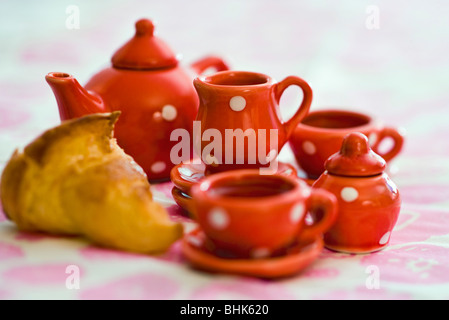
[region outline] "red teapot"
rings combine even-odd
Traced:
[[[71,74],[59,72],[51,72],[46,76],[46,80],[54,92],[58,104],[61,121],[95,113],[109,112],[120,110],[121,116],[115,127],[115,136],[119,145],[142,167],[151,181],[169,179],[171,169],[174,165],[170,159],[170,150],[178,142],[170,140],[170,134],[175,129],[182,128],[191,133],[198,108],[199,101],[190,76],[179,64],[178,58],[162,40],[154,35],[154,25],[149,19],[141,19],[135,23],[136,32],[133,38],[115,52],[111,59],[112,65],[93,76],[83,88]],[[210,68],[220,71],[229,69],[226,63],[218,57],[208,56],[192,64],[193,71],[199,74]]]

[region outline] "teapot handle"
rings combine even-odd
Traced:
[[[216,56],[207,56],[203,58],[202,58],[191,64],[191,67],[197,75],[200,75],[205,71],[210,68],[214,68],[217,72],[229,70],[229,66],[220,58]]]
[[[274,91],[275,98],[278,104],[283,93],[289,86],[293,85],[297,85],[302,89],[303,93],[303,99],[301,104],[296,112],[288,121],[283,124],[285,129],[285,140],[288,140],[297,125],[301,122],[303,118],[307,115],[311,105],[313,94],[312,90],[308,83],[304,80],[296,76],[289,76],[277,84],[275,84]]]

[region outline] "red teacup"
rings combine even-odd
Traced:
[[[350,133],[355,132],[361,132],[369,138],[370,145],[374,152],[383,157],[387,162],[395,157],[401,151],[404,141],[404,137],[398,129],[383,126],[377,123],[371,116],[364,114],[350,111],[340,110],[320,110],[310,112],[295,129],[289,140],[290,146],[294,154],[299,165],[305,172],[309,178],[314,179],[318,178],[324,171],[324,163],[330,156],[339,151],[341,145],[345,136]],[[393,141],[393,146],[387,152],[382,152],[379,148],[381,142],[390,137]]]
[[[314,239],[328,230],[336,219],[336,200],[335,196],[323,190],[309,188],[304,182],[296,178],[277,174],[271,175],[261,175],[257,169],[248,169],[224,172],[211,175],[192,187],[192,194],[195,216],[197,221],[209,240],[213,251],[218,252],[227,252],[236,257],[253,258],[264,258],[276,255],[276,252],[292,244],[301,239]],[[310,224],[306,224],[306,212],[311,212],[314,221]]]

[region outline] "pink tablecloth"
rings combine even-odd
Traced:
[[[14,149],[23,146],[44,130],[58,124],[57,108],[51,91],[44,81],[45,74],[51,71],[72,72],[82,83],[108,62],[112,52],[132,35],[134,22],[141,17],[156,19],[158,32],[175,50],[184,53],[185,64],[204,54],[215,53],[230,61],[234,68],[264,72],[280,79],[294,73],[309,81],[315,93],[312,109],[336,106],[367,112],[390,125],[404,127],[407,132],[407,141],[403,152],[390,167],[390,175],[402,194],[403,204],[398,223],[392,234],[390,246],[381,252],[365,255],[345,255],[325,250],[311,266],[296,276],[276,281],[268,281],[247,277],[208,274],[191,269],[181,255],[178,242],[163,256],[138,255],[97,248],[84,240],[21,233],[0,213],[0,299],[46,299],[133,298],[163,299],[406,299],[449,298],[449,144],[448,43],[449,23],[446,13],[449,5],[443,1],[370,1],[266,1],[152,1],[100,2],[78,1],[79,25],[68,19],[74,11],[61,2],[1,2],[0,7],[0,170],[4,166]],[[171,182],[152,186],[155,198],[166,206],[171,214],[177,215],[178,209],[170,196]],[[291,90],[281,104],[286,113],[293,108],[297,93]],[[73,267],[80,271],[79,289],[66,285]],[[284,160],[295,163],[287,148],[281,153]],[[378,276],[376,286],[371,282],[374,271]]]

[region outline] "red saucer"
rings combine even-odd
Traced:
[[[186,195],[190,195],[190,190],[193,185],[197,183],[204,178],[205,174],[204,173],[206,168],[204,163],[196,164],[192,162],[182,163],[172,168],[170,176],[171,180],[178,189],[182,191]],[[284,174],[288,176],[297,176],[297,172],[295,168],[291,165],[287,163],[278,162],[278,168],[277,173]]]
[[[218,256],[206,247],[207,239],[204,233],[200,229],[197,229],[185,235],[182,241],[182,252],[192,266],[198,269],[211,272],[252,276],[260,278],[277,278],[291,276],[298,273],[304,269],[317,259],[323,248],[323,242],[320,236],[311,242],[300,242],[285,250],[284,254],[278,256],[258,259],[225,258]]]

